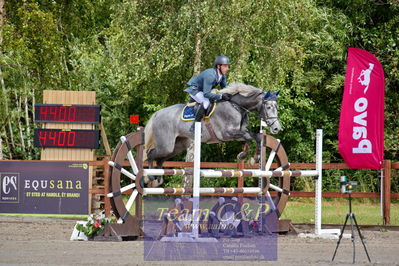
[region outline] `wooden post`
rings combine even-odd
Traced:
[[[140,194],[136,199],[135,211],[135,214],[140,224],[143,220],[143,198]],[[144,137],[141,141],[142,145],[139,145],[136,149],[136,154],[137,154],[135,159],[138,169],[143,169],[143,163],[144,143]],[[138,131],[142,132],[142,136],[144,136],[144,129],[145,128],[142,127],[138,128]],[[140,231],[140,234],[142,234],[142,231]]]
[[[384,160],[384,166],[383,187],[383,224],[385,225],[389,225],[390,223],[390,213],[391,193],[391,161],[389,160]]]
[[[104,146],[106,153],[106,155],[111,156],[112,154],[108,140],[103,123],[101,122],[99,125],[100,130],[101,132],[101,136]]]
[[[0,135],[0,160],[3,160],[3,154],[2,143],[2,139]]]
[[[242,188],[240,187],[244,187],[244,177],[241,176],[237,178],[237,187]],[[245,167],[245,162],[243,161],[237,163],[237,169],[244,169]],[[238,194],[238,201],[242,206],[243,202],[243,194]]]
[[[108,217],[110,216],[110,200],[107,196],[107,194],[109,190],[109,174],[110,166],[108,165],[109,159],[109,158],[107,155],[105,158],[104,156],[103,162],[104,172],[103,170],[104,178],[104,202],[105,216]]]

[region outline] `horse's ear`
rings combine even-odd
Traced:
[[[266,99],[270,97],[271,95],[270,89],[269,91],[264,94],[264,99]]]

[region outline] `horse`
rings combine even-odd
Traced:
[[[255,139],[258,148],[261,144],[261,139],[259,133],[255,132],[250,132],[247,128],[249,120],[249,112],[256,112],[260,117],[268,126],[272,134],[278,133],[281,129],[278,114],[277,96],[280,92],[272,93],[269,91],[265,93],[262,89],[241,83],[233,83],[220,91],[220,93],[227,93],[232,96],[230,100],[218,102],[214,112],[207,122],[210,126],[203,120],[201,123],[201,142],[206,143],[224,142],[231,141],[245,141],[244,150],[238,155],[238,159],[244,159],[249,152],[249,143]],[[155,160],[160,169],[165,161],[186,150],[192,142],[194,138],[194,134],[189,131],[193,122],[183,121],[180,116],[186,104],[176,104],[160,110],[154,113],[146,125],[145,130],[144,160],[148,160],[151,169]],[[154,177],[150,177],[143,181],[149,186],[159,186],[163,181],[162,177],[158,177],[154,181]]]

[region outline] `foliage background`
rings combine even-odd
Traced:
[[[337,150],[338,121],[344,80],[347,47],[355,47],[365,49],[376,55],[384,67],[386,79],[385,158],[397,161],[399,153],[399,125],[397,121],[399,106],[399,2],[395,0],[322,0],[229,0],[223,1],[165,0],[68,0],[2,0],[0,52],[0,135],[3,159],[38,159],[40,151],[32,146],[33,130],[33,104],[41,102],[43,89],[68,90],[94,90],[103,109],[102,115],[108,137],[113,148],[121,135],[133,130],[128,120],[130,114],[139,114],[144,125],[153,112],[168,105],[185,102],[188,98],[184,90],[185,84],[193,74],[211,66],[215,55],[228,55],[233,63],[227,80],[247,83],[268,90],[282,90],[279,97],[280,117],[284,129],[277,136],[282,141],[291,162],[314,162],[315,129],[324,129],[324,162],[342,162]],[[240,142],[214,145],[203,145],[203,161],[233,161],[241,146]],[[348,173],[365,184],[364,191],[378,191],[377,171],[357,170]],[[337,189],[338,173],[326,172],[327,180],[324,189]],[[311,189],[311,181],[294,184],[297,189]],[[392,189],[398,191],[397,175],[395,171]],[[253,116],[252,121],[255,128],[256,120]]]

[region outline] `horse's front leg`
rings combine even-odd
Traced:
[[[254,159],[254,163],[258,163],[260,160],[261,145],[261,141],[262,135],[259,133],[251,132],[250,134],[252,135],[255,140],[257,145],[256,144],[256,149]]]
[[[249,153],[250,148],[249,144],[251,144],[247,141],[243,146],[243,148],[241,152],[237,155],[237,160],[240,161],[244,160],[248,155]]]
[[[254,133],[247,131],[235,131],[229,133],[229,138],[232,140],[238,140],[245,141],[242,152],[240,152],[237,156],[237,160],[240,161],[244,160],[248,155],[250,152],[250,146],[251,141],[256,140],[258,147],[260,144],[260,140],[256,133]]]
[[[237,157],[237,159],[239,159],[243,160],[250,153],[250,149],[249,147],[250,141],[251,140],[255,140],[256,142],[256,148],[254,157],[251,157],[249,161],[249,164],[252,165],[259,162],[260,161],[261,143],[261,134],[259,133],[251,132],[247,132],[247,133],[250,137],[250,139],[246,141],[243,150]]]

